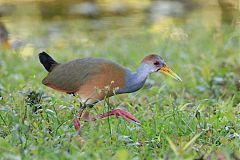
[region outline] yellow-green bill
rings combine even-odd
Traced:
[[[166,65],[162,67],[159,71],[160,72],[175,79],[179,81],[182,81],[180,77],[175,73]]]

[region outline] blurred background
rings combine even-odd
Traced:
[[[0,0],[0,127],[0,156],[8,159],[54,159],[61,157],[67,157],[63,159],[109,159],[114,155],[127,155],[132,159],[164,159],[172,159],[176,153],[176,159],[212,159],[225,159],[220,156],[231,157],[239,160],[240,115],[240,0],[45,0]],[[184,80],[181,84],[160,74],[152,74],[147,81],[144,88],[135,93],[111,97],[111,102],[116,108],[120,106],[132,113],[142,122],[142,126],[135,126],[127,123],[120,119],[112,119],[112,137],[108,132],[108,123],[91,123],[88,128],[83,129],[83,135],[86,139],[86,145],[80,148],[77,140],[73,138],[75,133],[72,123],[72,119],[79,110],[79,104],[72,95],[59,94],[40,83],[47,73],[38,60],[38,52],[46,51],[57,61],[61,63],[78,58],[89,57],[100,57],[110,59],[135,71],[144,56],[153,52],[162,56],[170,67]],[[109,109],[103,103],[95,106],[96,110],[91,110],[92,114],[100,113]],[[171,150],[172,144],[165,138],[169,136],[176,146],[189,146]],[[198,133],[202,134],[198,138]]]
[[[15,79],[21,84],[22,80],[28,81],[29,88],[35,88],[42,87],[39,83],[41,79],[45,74],[41,65],[38,61],[38,53],[44,51],[55,57],[57,61],[62,62],[73,59],[87,57],[91,56],[96,57],[102,57],[114,60],[123,65],[135,70],[142,58],[147,54],[154,52],[162,56],[175,71],[181,75],[185,75],[184,79],[185,87],[192,88],[195,94],[195,89],[201,93],[205,93],[206,89],[214,82],[222,84],[226,81],[233,85],[239,86],[238,78],[240,66],[240,44],[239,40],[240,34],[240,0],[168,0],[67,0],[50,0],[46,1],[40,0],[14,0],[8,1],[0,0],[0,37],[1,47],[0,72],[9,80]],[[2,85],[2,90],[15,90],[16,86],[9,84],[7,79]],[[26,72],[30,65],[32,69],[31,73]],[[212,94],[210,89],[209,93],[201,96],[206,97]],[[20,88],[26,88],[24,82]],[[221,92],[217,91],[216,96],[221,95]],[[233,81],[224,80],[228,77]],[[190,75],[188,71],[192,71]]]
[[[33,48],[42,48],[46,49],[50,47],[55,48],[64,48],[71,46],[71,50],[76,53],[80,52],[86,54],[93,51],[85,50],[81,52],[81,48],[93,45],[98,42],[110,37],[133,38],[147,32],[152,35],[157,35],[169,39],[173,39],[177,41],[186,39],[188,36],[187,29],[201,27],[211,32],[216,32],[227,26],[229,33],[240,26],[239,16],[240,4],[240,0],[203,0],[199,1],[195,0],[188,1],[188,0],[123,0],[46,0],[48,1],[40,0],[0,0],[0,17],[1,25],[0,30],[5,30],[5,34],[1,33],[2,44],[6,36],[12,49],[17,48],[25,47],[25,56],[32,54]]]

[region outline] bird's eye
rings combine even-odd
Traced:
[[[158,61],[154,62],[154,65],[158,66],[160,63],[161,62]]]

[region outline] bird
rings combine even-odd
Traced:
[[[81,118],[83,111],[86,107],[92,107],[98,102],[115,95],[127,93],[131,93],[137,91],[142,88],[149,74],[155,72],[159,72],[171,77],[179,81],[182,81],[181,78],[168,67],[165,62],[159,55],[155,54],[150,54],[144,57],[136,71],[132,71],[110,60],[102,58],[87,58],[77,59],[64,63],[58,63],[50,56],[45,52],[40,52],[39,55],[39,59],[41,63],[48,72],[48,74],[42,81],[43,84],[55,90],[69,94],[78,94],[82,103],[78,116],[74,120],[74,126],[76,130],[80,130],[80,125],[79,118]],[[96,120],[96,118],[103,118],[111,116],[122,117],[128,122],[132,121],[140,124],[140,121],[128,112],[122,109],[114,109],[109,112],[92,117],[90,120]],[[87,111],[83,116],[85,120],[89,119]]]
[[[1,47],[4,49],[9,49],[10,48],[8,34],[9,36],[9,34],[5,26],[1,21],[0,24],[0,39]]]

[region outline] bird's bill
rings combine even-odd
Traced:
[[[166,65],[164,66],[158,71],[166,75],[175,79],[179,81],[182,81],[180,77],[175,73]]]

